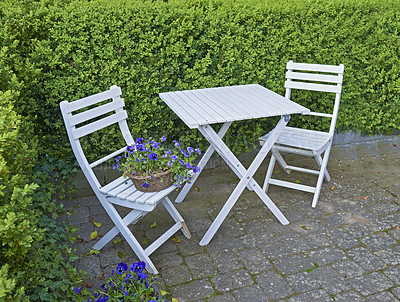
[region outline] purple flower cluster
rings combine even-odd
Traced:
[[[146,301],[151,302],[156,300],[150,300],[154,295],[154,290],[151,286],[155,279],[149,278],[145,272],[145,262],[135,262],[130,267],[125,263],[122,262],[118,264],[115,273],[113,270],[111,276],[109,276],[106,282],[100,286],[101,289],[96,292],[92,297],[82,301],[85,302],[96,302],[115,301],[116,297],[120,301],[125,301],[126,299],[130,301]],[[78,287],[72,290],[77,294],[82,295],[82,287]]]
[[[124,172],[124,175],[129,174],[144,176],[152,178],[155,173],[154,171],[163,171],[170,170],[174,176],[174,185],[180,187],[184,181],[190,180],[193,174],[199,172],[200,168],[192,163],[201,153],[200,149],[195,149],[189,146],[185,150],[179,141],[175,140],[170,144],[168,150],[163,146],[167,144],[167,137],[163,136],[160,143],[151,138],[149,139],[139,138],[132,144],[127,146],[125,151],[124,156],[119,156],[115,158],[116,163],[114,169]],[[149,182],[143,182],[142,187],[149,187]]]

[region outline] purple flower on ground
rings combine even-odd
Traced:
[[[195,149],[196,152],[200,155],[201,155],[201,150],[199,149]]]
[[[139,273],[137,273],[137,274],[139,278],[139,279],[144,280],[147,278],[147,275],[143,272]]]
[[[178,147],[179,147],[180,143],[177,141],[175,140],[173,141],[175,146]]]
[[[165,142],[167,138],[165,137],[167,136],[163,136],[161,140],[163,142]]]
[[[189,170],[190,169],[192,168],[192,165],[188,162],[187,161],[186,166]]]
[[[128,145],[126,149],[127,152],[130,153],[134,151],[135,150],[134,146],[130,146]]]
[[[143,138],[139,138],[134,142],[137,144],[142,144],[143,142]]]
[[[170,167],[172,167],[172,162],[168,162],[167,166],[168,165]]]
[[[173,153],[170,151],[166,151],[167,156],[168,155],[171,155]]]
[[[200,171],[200,168],[197,166],[193,166],[193,169],[192,169],[194,173],[196,173]]]
[[[130,266],[130,270],[137,273],[141,273],[145,268],[145,262],[141,261],[143,262],[138,262],[134,263]]]
[[[145,145],[141,144],[136,144],[136,150],[140,152],[145,151]]]
[[[74,292],[78,294],[81,292],[82,287],[78,287],[72,290],[74,291]]]
[[[175,155],[173,155],[172,154],[171,159],[173,162],[177,160],[179,158]]]
[[[127,264],[121,262],[121,263],[118,264],[117,269],[117,273],[120,274],[121,274],[127,270],[128,268]]]
[[[188,147],[187,150],[189,153],[190,154],[194,152],[194,149],[192,147]]]

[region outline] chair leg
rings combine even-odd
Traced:
[[[314,157],[318,164],[321,169],[322,162],[323,160],[320,154],[315,155]],[[330,177],[329,173],[328,172],[326,168],[325,170],[325,177],[326,181],[328,181],[329,182],[331,178]]]
[[[191,236],[189,229],[187,227],[185,222],[183,218],[179,213],[172,203],[168,197],[165,197],[162,202],[164,206],[176,223],[180,223],[182,227],[181,230],[185,237],[189,238],[190,240]]]
[[[324,177],[326,176],[325,172],[326,172],[327,165],[330,152],[331,148],[331,146],[328,146],[328,147],[324,153],[324,156],[322,161],[321,166],[320,174],[319,174],[316,187],[315,192],[312,203],[312,207],[315,208],[317,205],[321,189]]]
[[[106,200],[102,199],[102,195],[97,197],[102,201],[102,204],[106,211],[118,230],[130,246],[134,252],[140,260],[146,263],[146,268],[148,272],[154,274],[158,274],[158,271],[153,263],[150,259],[149,256],[141,246],[126,224],[112,204],[108,203]]]
[[[273,153],[271,156],[271,157],[266,174],[263,186],[263,191],[266,192],[268,191],[269,183],[270,178],[271,178],[274,168],[276,160],[276,159]]]
[[[102,237],[92,248],[96,250],[100,250],[117,235],[120,233],[117,227],[115,225],[111,230],[107,232],[107,234]],[[123,222],[127,225],[134,224],[142,218],[147,214],[147,212],[135,210],[132,210],[129,214],[124,217]]]

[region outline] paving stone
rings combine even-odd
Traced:
[[[100,258],[98,256],[90,255],[89,256],[81,257],[79,261],[79,267],[83,270],[87,272],[89,276],[93,277],[97,276],[101,274]]]
[[[381,259],[388,265],[396,265],[400,264],[400,253],[399,249],[394,247],[392,247],[378,251],[374,253],[376,255]]]
[[[397,300],[395,296],[389,292],[387,291],[379,293],[367,297],[366,300],[366,301],[371,302],[379,301],[380,302],[388,302],[395,301]]]
[[[270,270],[274,267],[272,265],[269,261],[259,249],[255,248],[251,249],[245,249],[238,252],[237,253],[239,258],[243,263],[246,268],[251,274],[255,274],[259,273],[263,271]]]
[[[168,286],[175,285],[183,283],[187,283],[193,279],[187,267],[183,265],[173,267],[160,270],[160,274]]]
[[[231,290],[240,288],[248,286],[254,284],[254,281],[250,275],[246,270],[242,269],[240,270],[221,274],[212,278],[212,283],[214,283],[216,290],[217,290],[223,293],[227,292]]]
[[[362,238],[359,240],[362,242],[366,245],[368,249],[375,251],[380,250],[393,245],[397,244],[397,241],[388,234],[384,232],[380,232],[380,233],[373,234]]]
[[[365,298],[358,293],[352,290],[351,291],[345,292],[335,295],[334,300],[337,302],[352,302],[365,301]]]
[[[319,289],[320,285],[313,275],[312,276],[309,272],[303,271],[305,272],[300,272],[292,275],[286,276],[286,279],[288,283],[297,293],[301,293],[312,290]]]
[[[199,240],[197,236],[198,235],[192,235],[192,239],[188,239],[185,237],[176,245],[181,255],[189,256],[192,255],[202,253],[205,251],[203,247],[199,245]]]
[[[349,219],[347,218],[351,215],[348,213],[338,212],[340,213],[335,213],[327,215],[321,218],[328,224],[329,227],[337,227],[349,223]]]
[[[395,284],[383,274],[378,272],[374,272],[367,275],[360,276],[353,279],[349,281],[352,286],[355,290],[359,292],[363,295],[366,296],[377,293],[382,291],[387,290]]]
[[[316,233],[318,234],[313,234],[305,236],[305,238],[310,244],[311,249],[317,249],[315,248],[325,247],[329,246],[333,244],[333,242],[330,238],[330,237],[325,234],[327,233]]]
[[[397,288],[392,289],[392,294],[393,292],[394,296],[398,297],[396,298],[400,300],[400,287],[395,287]]]
[[[367,207],[369,210],[376,213],[389,214],[397,211],[400,210],[400,206],[394,202],[392,201],[382,201],[384,202],[380,202]]]
[[[334,295],[344,291],[350,290],[351,288],[348,282],[331,267],[329,266],[324,266],[315,269],[309,273],[320,283],[320,284],[324,290],[330,294]]]
[[[243,263],[237,254],[232,252],[233,253],[228,253],[216,255],[211,256],[214,263],[214,265],[218,270],[221,273],[225,273],[233,270],[237,270],[245,267]]]
[[[266,295],[262,289],[258,286],[257,285],[253,285],[248,287],[236,290],[233,293],[235,297],[236,297],[238,301],[244,301],[242,302],[249,301],[260,301],[260,302],[264,301],[268,301],[268,299]]]
[[[400,265],[396,266],[392,266],[384,270],[384,274],[390,278],[393,281],[397,284],[400,285]]]
[[[203,254],[198,254],[191,256],[189,256],[185,257],[185,261],[194,278],[197,279],[203,278],[216,275],[218,271],[209,255],[205,253],[201,253]]]
[[[290,254],[292,252],[282,243],[277,241],[275,242],[270,243],[272,244],[260,245],[259,247],[264,255],[269,259],[272,260],[281,258],[286,256]]]
[[[292,295],[294,292],[288,284],[277,272],[272,271],[268,271],[262,273],[256,277],[256,281],[261,288],[262,288],[269,298],[276,299],[283,298]]]
[[[351,260],[346,260],[344,261],[343,261],[332,264],[332,267],[340,274],[346,279],[350,279],[361,275],[365,273],[365,270],[359,265],[353,261]]]
[[[347,254],[358,264],[363,268],[368,271],[374,271],[380,269],[386,268],[387,265],[370,251],[365,248],[361,247],[357,248],[347,251]]]
[[[313,267],[314,266],[310,258],[303,254],[296,254],[296,255],[284,257],[277,260],[273,262],[274,266],[283,274],[292,274],[300,271],[304,271]]]
[[[393,237],[399,241],[400,241],[400,228],[398,225],[397,227],[388,231],[389,234]]]
[[[287,249],[290,254],[297,253],[301,253],[309,251],[313,248],[312,247],[309,242],[303,237],[299,235],[295,232],[291,233],[289,233],[283,234],[279,236],[279,239],[284,245]]]
[[[234,297],[232,293],[228,292],[230,293],[227,293],[210,297],[208,298],[207,299],[208,302],[237,302],[238,300]]]
[[[162,268],[166,268],[180,265],[183,263],[183,259],[182,255],[181,255],[176,252],[172,252],[170,253],[165,253],[156,255],[151,257],[152,260],[154,264],[158,267]]]
[[[312,291],[303,293],[292,297],[287,300],[290,302],[295,302],[316,301],[321,302],[330,301],[334,301],[328,294],[327,292],[322,289],[318,289]]]
[[[359,203],[353,200],[347,199],[342,199],[337,202],[339,205],[348,211],[353,214],[362,214],[368,211],[368,209]]]
[[[358,223],[354,224],[343,226],[344,230],[345,229],[356,238],[358,238],[363,237],[372,233],[372,230],[365,225],[361,223]]]
[[[308,235],[314,233],[320,233],[320,232],[325,230],[328,226],[324,221],[317,219],[313,219],[315,220],[310,220],[302,222],[300,222],[292,224],[292,229],[296,231],[302,235]]]
[[[122,246],[118,245],[118,247],[111,246],[107,246],[101,250],[100,255],[100,259],[101,267],[104,268],[120,263],[123,259],[119,257],[118,252],[125,254],[125,250]]]
[[[356,247],[360,245],[361,243],[350,234],[347,230],[340,228],[334,228],[327,231],[328,236],[341,248],[344,249],[348,249]]]
[[[214,290],[210,282],[206,278],[201,280],[195,280],[186,284],[182,284],[171,288],[172,296],[176,299],[181,302],[189,301],[193,301],[208,297],[214,294]]]
[[[347,256],[344,251],[334,246],[330,246],[332,247],[328,247],[315,250],[309,252],[308,254],[312,261],[317,263],[320,266],[336,262],[347,259]]]

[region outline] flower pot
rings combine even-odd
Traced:
[[[156,192],[161,191],[173,185],[171,170],[167,170],[150,176],[140,176],[129,174],[124,174],[131,179],[135,186],[137,190],[144,192]],[[144,183],[149,185],[143,185]]]

